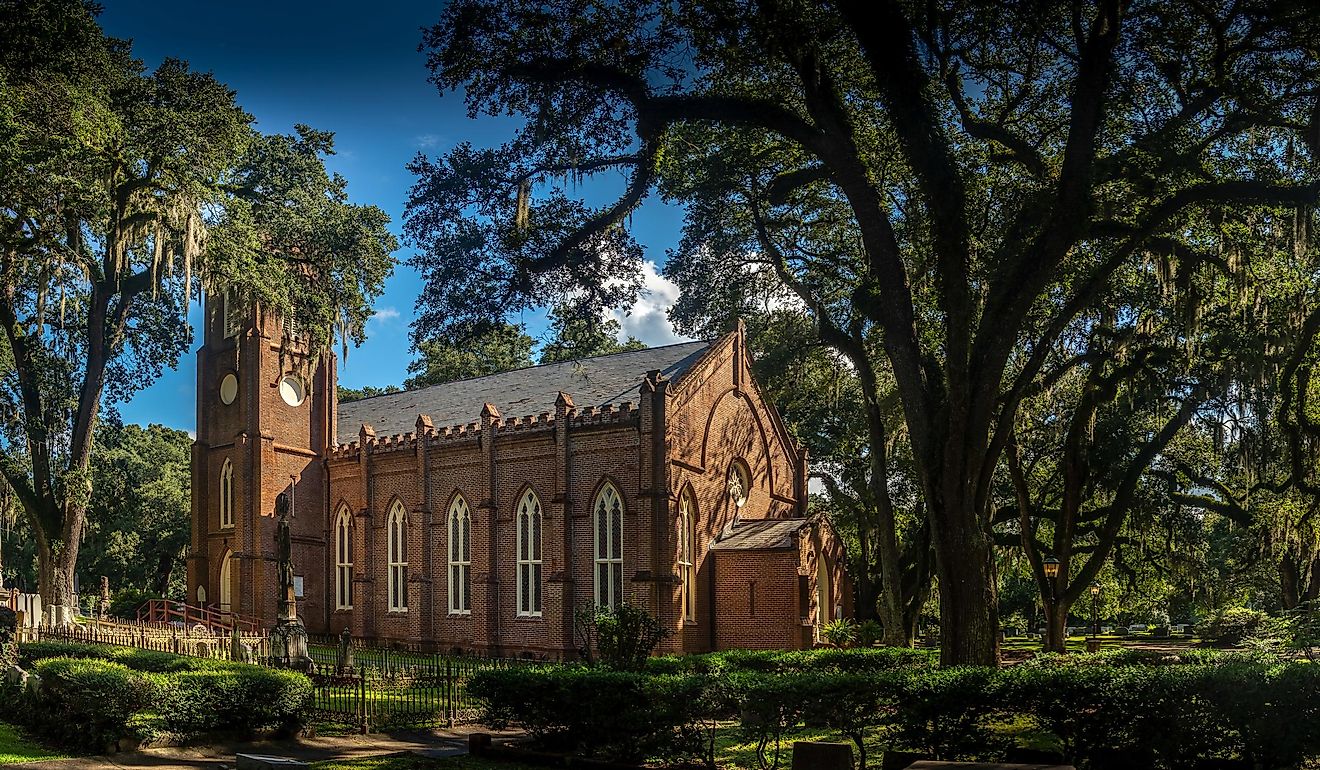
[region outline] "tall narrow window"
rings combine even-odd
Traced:
[[[462,495],[457,495],[451,505],[449,513],[449,613],[454,614],[471,614],[471,579],[470,575],[471,553],[470,535],[471,523],[469,507]]]
[[[219,575],[219,604],[221,612],[230,612],[232,607],[232,552],[226,551],[222,560]]]
[[[600,490],[593,506],[595,542],[595,589],[596,605],[600,607],[617,608],[623,599],[623,569],[622,546],[623,507],[621,498],[616,488],[608,482]]]
[[[223,464],[220,475],[219,490],[219,519],[221,528],[231,528],[235,527],[233,507],[233,466],[230,460],[226,459]]]
[[[407,519],[403,504],[396,500],[391,508],[387,523],[388,589],[388,609],[392,612],[403,612],[408,610],[407,597],[408,565],[407,540]]]
[[[236,336],[242,331],[244,319],[243,308],[237,290],[229,289],[224,292],[222,325],[224,338]]]
[[[542,566],[541,542],[542,512],[538,497],[529,489],[522,498],[517,508],[517,615],[539,617],[542,613],[542,592],[541,588]]]
[[[696,621],[696,596],[694,555],[696,548],[693,510],[694,506],[690,492],[685,491],[680,498],[679,507],[679,546],[679,565],[683,614],[683,618],[688,621]]]
[[[351,516],[347,506],[341,506],[336,518],[335,529],[336,575],[336,609],[353,609],[353,594],[352,571],[353,564]]]

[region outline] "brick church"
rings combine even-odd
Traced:
[[[694,652],[733,648],[802,648],[812,646],[824,621],[853,612],[841,545],[825,521],[807,514],[807,460],[753,380],[741,327],[721,338],[540,366],[340,404],[336,397],[336,360],[332,352],[313,357],[268,313],[209,298],[197,380],[197,437],[192,454],[193,522],[188,571],[189,602],[271,624],[276,616],[275,498],[289,493],[298,612],[312,634],[350,630],[355,637],[501,655],[569,656],[578,648],[572,628],[575,610],[627,601],[645,608],[672,631],[662,650]]]

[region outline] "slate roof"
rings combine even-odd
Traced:
[[[710,545],[710,550],[755,550],[786,549],[795,547],[795,534],[812,524],[812,519],[804,518],[764,519],[741,520],[732,527],[732,531],[722,536]]]
[[[377,435],[384,436],[413,432],[418,414],[428,414],[436,428],[477,422],[484,403],[493,403],[505,417],[520,417],[554,411],[558,392],[568,393],[577,407],[600,406],[626,401],[639,402],[641,385],[648,371],[658,370],[671,379],[677,379],[711,347],[711,341],[698,341],[543,365],[368,398],[339,405],[337,441],[347,443],[357,440],[361,423],[371,424]]]

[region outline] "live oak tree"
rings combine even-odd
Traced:
[[[256,133],[229,88],[171,58],[151,72],[132,57],[128,43],[105,37],[94,19],[95,6],[70,0],[3,0],[0,4],[0,264],[0,323],[6,368],[0,375],[0,472],[21,503],[37,546],[39,587],[45,604],[57,607],[72,602],[72,581],[86,524],[92,480],[90,461],[102,400],[122,401],[174,365],[193,337],[185,317],[188,304],[206,292],[226,291],[240,304],[256,303],[293,321],[314,350],[327,348],[335,331],[346,340],[361,340],[370,302],[391,268],[394,245],[383,211],[349,203],[344,179],[326,172],[322,158],[333,150],[331,135],[301,126],[292,137]]]
[[[992,565],[991,490],[1023,398],[1060,337],[1100,300],[1112,276],[1156,246],[1188,245],[1184,222],[1209,207],[1308,206],[1318,197],[1313,172],[1317,116],[1316,10],[1312,4],[1271,0],[1169,3],[1164,0],[931,5],[894,1],[661,3],[641,0],[523,4],[464,0],[450,4],[424,41],[433,80],[442,91],[463,88],[471,113],[517,113],[527,120],[513,141],[491,149],[461,146],[442,159],[420,159],[405,231],[420,248],[428,311],[438,324],[460,323],[571,295],[602,308],[631,300],[639,283],[640,250],[624,229],[628,216],[654,187],[686,202],[690,213],[718,207],[740,212],[741,254],[791,287],[841,349],[861,333],[880,337],[882,353],[856,352],[892,374],[901,404],[936,554],[944,663],[993,663],[996,657],[996,597]],[[622,174],[624,191],[605,205],[590,205],[561,180]]]

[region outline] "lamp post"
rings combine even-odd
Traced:
[[[1056,610],[1056,580],[1060,570],[1060,561],[1052,555],[1044,559],[1042,565],[1050,589],[1049,604],[1047,612],[1046,643],[1046,650],[1049,651],[1048,640],[1049,634],[1053,632],[1054,614]]]
[[[1100,587],[1098,583],[1093,583],[1090,588],[1090,592],[1092,601],[1092,638],[1099,638],[1098,598],[1100,593]]]

